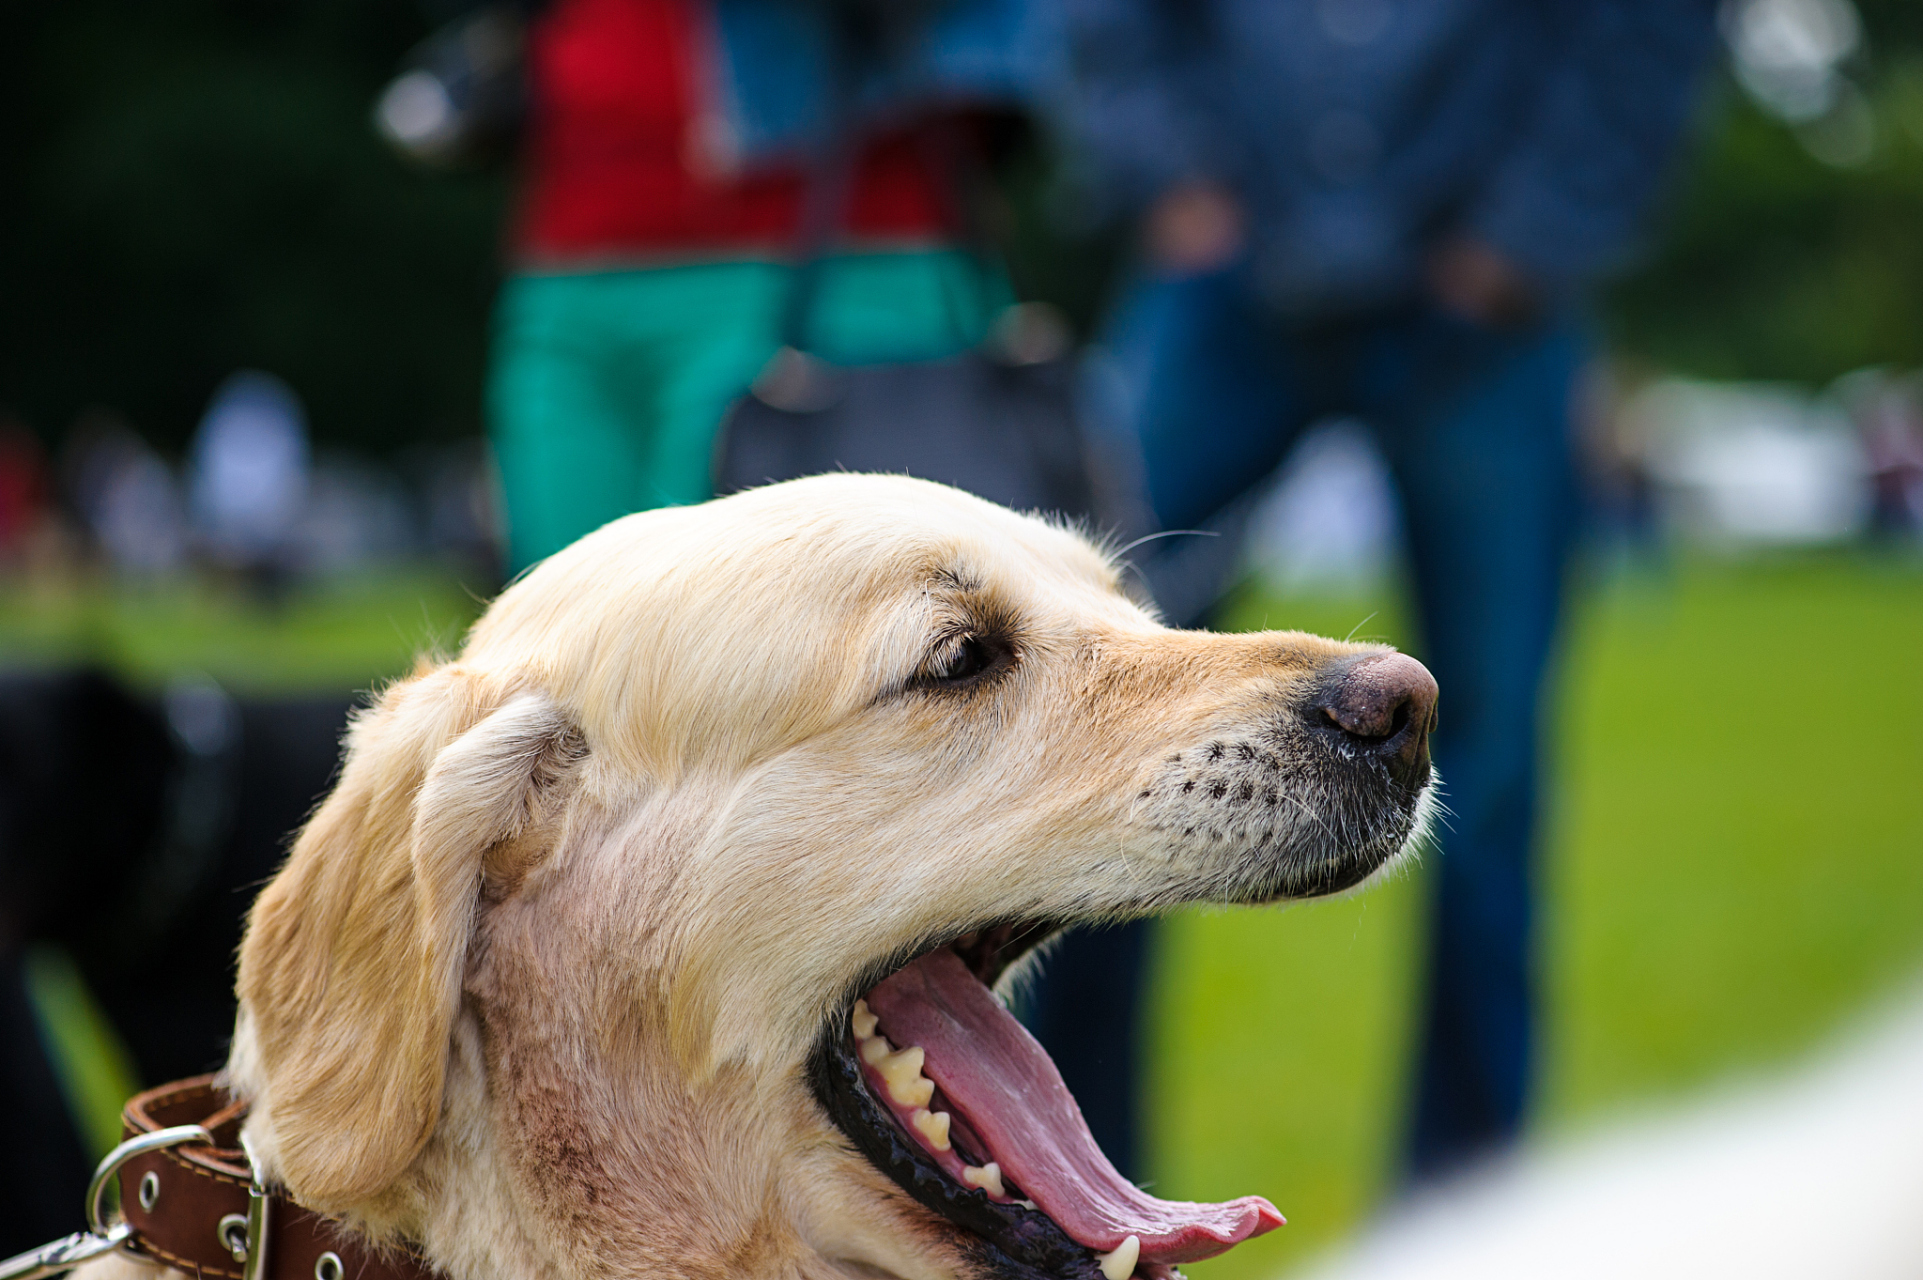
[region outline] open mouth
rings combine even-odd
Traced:
[[[826,1028],[810,1067],[817,1098],[866,1157],[924,1205],[977,1236],[976,1254],[985,1271],[1002,1277],[1165,1280],[1176,1275],[1175,1263],[1205,1259],[1283,1223],[1281,1215],[1260,1196],[1215,1204],[1164,1201],[1148,1195],[1124,1178],[1099,1149],[1052,1060],[990,989],[1009,964],[1055,930],[1053,924],[1015,924],[980,930],[915,958],[867,990]]]

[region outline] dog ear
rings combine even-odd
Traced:
[[[341,780],[298,838],[289,860],[252,909],[240,956],[241,1017],[231,1071],[265,1137],[265,1156],[300,1204],[333,1213],[372,1198],[399,1177],[427,1141],[438,1119],[452,1026],[489,850],[515,840],[545,809],[544,798],[581,749],[579,734],[544,695],[523,692],[491,711],[490,683],[452,666],[398,685],[350,728]]]

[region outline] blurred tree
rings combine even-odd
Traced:
[[[1648,258],[1612,291],[1606,313],[1616,346],[1657,366],[1703,376],[1822,382],[1870,364],[1923,365],[1923,7],[1910,0],[1858,0],[1863,42],[1842,68],[1846,90],[1827,114],[1796,124],[1772,114],[1726,76],[1706,103],[1706,132]]]
[[[413,171],[387,152],[369,124],[373,100],[401,57],[426,31],[421,10],[404,0],[64,0],[58,4],[9,6],[8,37],[0,43],[0,215],[0,400],[45,433],[64,429],[85,405],[105,403],[128,415],[157,444],[178,448],[192,428],[216,384],[238,366],[279,373],[306,399],[319,438],[382,451],[427,437],[477,434],[485,325],[506,182],[499,172],[446,177]]]

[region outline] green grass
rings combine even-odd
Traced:
[[[195,671],[210,675],[237,693],[361,687],[405,673],[421,652],[453,650],[483,603],[449,572],[427,568],[346,579],[301,588],[271,605],[230,586],[199,579],[142,587],[117,586],[100,578],[0,586],[0,661],[12,665],[93,661],[117,669],[141,684],[156,684],[175,672]]]
[[[1560,915],[1550,939],[1552,1051],[1545,1103],[1552,1119],[1580,1116],[1628,1096],[1673,1089],[1801,1048],[1923,957],[1923,578],[1863,563],[1763,565],[1744,574],[1686,576],[1671,595],[1623,593],[1588,611],[1572,656],[1563,733],[1565,798],[1555,825],[1553,898]]]
[[[1578,598],[1562,663],[1547,847],[1544,956],[1548,1004],[1538,1128],[1566,1129],[1637,1098],[1673,1093],[1804,1049],[1923,959],[1923,574],[1864,558],[1684,564],[1664,579],[1626,579]],[[1421,873],[1353,898],[1281,911],[1186,914],[1166,929],[1159,981],[1152,1147],[1158,1194],[1212,1199],[1260,1191],[1290,1216],[1291,1225],[1190,1271],[1199,1280],[1274,1275],[1359,1225],[1389,1188],[1401,1124],[1423,885]],[[1245,595],[1231,615],[1236,626],[1297,626],[1343,636],[1374,612],[1359,634],[1400,641],[1408,636],[1393,590],[1369,598],[1317,602]]]

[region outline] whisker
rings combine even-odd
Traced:
[[[1168,537],[1185,535],[1217,537],[1221,536],[1221,532],[1210,530],[1180,529],[1162,531],[1142,536],[1117,549],[1113,554],[1119,558],[1139,546],[1148,542]]]

